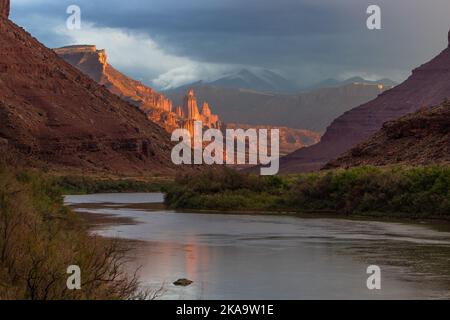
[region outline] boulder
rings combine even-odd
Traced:
[[[176,286],[188,286],[192,284],[193,282],[193,281],[186,279],[182,278],[184,279],[179,279],[173,283]]]

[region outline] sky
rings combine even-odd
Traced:
[[[408,77],[412,69],[431,59],[447,46],[447,34],[450,27],[450,0],[444,0],[126,0],[11,0],[11,19],[23,27],[46,45],[52,48],[75,44],[95,44],[100,49],[106,49],[109,62],[122,72],[158,89],[166,89],[201,80],[212,80],[244,68],[253,69],[269,69],[278,73],[302,87],[330,78],[344,79],[354,76],[361,76],[369,80],[388,78],[399,82]],[[381,8],[381,30],[369,30],[366,25],[368,6],[374,4]],[[65,23],[69,16],[66,12],[69,5],[78,5],[81,10],[81,30],[69,30]]]

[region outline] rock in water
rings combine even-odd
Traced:
[[[193,281],[186,279],[182,278],[184,279],[179,279],[173,283],[176,286],[188,286],[192,284],[193,282]]]

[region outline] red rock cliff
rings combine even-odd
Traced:
[[[281,159],[281,172],[302,172],[320,169],[325,163],[341,155],[379,130],[385,122],[396,119],[409,113],[414,112],[423,107],[437,105],[450,96],[450,48],[446,48],[434,59],[414,70],[409,78],[404,82],[396,87],[381,94],[374,100],[345,113],[334,121],[328,128],[320,143],[311,147],[300,150]]]
[[[364,142],[353,148],[342,157],[329,163],[326,168],[344,167],[345,168],[364,165],[374,165],[379,166],[396,164],[413,165],[450,164],[450,102],[445,101],[442,105],[430,108],[424,108],[414,113],[407,115],[396,120],[385,123],[381,130]]]
[[[171,173],[176,169],[170,159],[170,150],[172,146],[168,135],[163,129],[147,120],[145,116],[136,108],[112,93],[57,56],[53,51],[47,48],[22,29],[9,20],[0,19],[0,144],[18,154],[18,159],[23,159],[24,163],[68,172],[72,169],[77,172],[98,171],[119,174]]]
[[[96,46],[92,45],[77,45],[60,48],[54,50],[58,55],[99,83],[107,87],[110,91],[138,107],[146,114],[148,119],[158,124],[164,128],[170,133],[175,129],[180,128],[193,127],[193,121],[202,121],[205,128],[216,128],[220,127],[220,121],[218,115],[213,115],[207,104],[204,111],[208,114],[204,115],[199,112],[197,100],[193,90],[189,90],[184,99],[183,106],[173,110],[172,101],[168,99],[163,95],[151,88],[138,81],[131,79],[114,68],[108,63],[105,50],[97,50]]]
[[[54,49],[57,54],[97,82],[107,87],[112,92],[120,96],[144,110],[152,108],[170,112],[172,108],[172,102],[162,95],[138,81],[132,79],[124,75],[115,69],[109,64],[105,50],[97,50],[96,46],[92,45],[77,45]]]
[[[0,0],[0,16],[2,16],[7,18],[9,17],[10,7],[10,0]]]

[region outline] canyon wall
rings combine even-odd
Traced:
[[[140,82],[126,76],[117,70],[108,63],[106,52],[103,50],[97,50],[96,46],[92,45],[74,45],[53,50],[61,57],[100,84],[105,86],[110,91],[125,100],[136,106],[145,113],[149,120],[156,123],[165,129],[170,133],[177,128],[185,128],[191,130],[193,127],[193,121],[202,121],[205,128],[220,128],[220,120],[217,115],[213,115],[207,102],[204,102],[202,112],[199,111],[198,103],[193,90],[188,90],[181,105],[174,110],[172,102],[163,95]]]
[[[318,170],[327,162],[338,157],[382,128],[384,123],[416,111],[423,107],[428,107],[439,104],[450,96],[450,48],[448,47],[436,57],[413,71],[411,76],[403,83],[383,93],[374,100],[349,111],[336,119],[328,128],[320,143],[311,147],[302,149],[281,159],[281,172],[300,172]]]
[[[171,163],[170,152],[172,145],[169,135],[159,126],[148,121],[143,113],[133,106],[121,99],[63,60],[10,20],[0,19],[0,147],[18,155],[14,162],[30,166],[42,167],[66,173],[73,172],[103,172],[116,175],[135,175],[170,174],[176,172],[176,167]]]
[[[0,16],[2,16],[7,18],[9,17],[10,7],[10,0],[0,0]]]
[[[396,120],[385,123],[382,129],[372,136],[367,140],[353,148],[341,157],[327,164],[326,169],[341,167],[344,168],[366,165],[373,165],[380,166],[396,164],[413,165],[450,164],[450,102],[446,101],[440,105],[429,108],[425,108]]]

